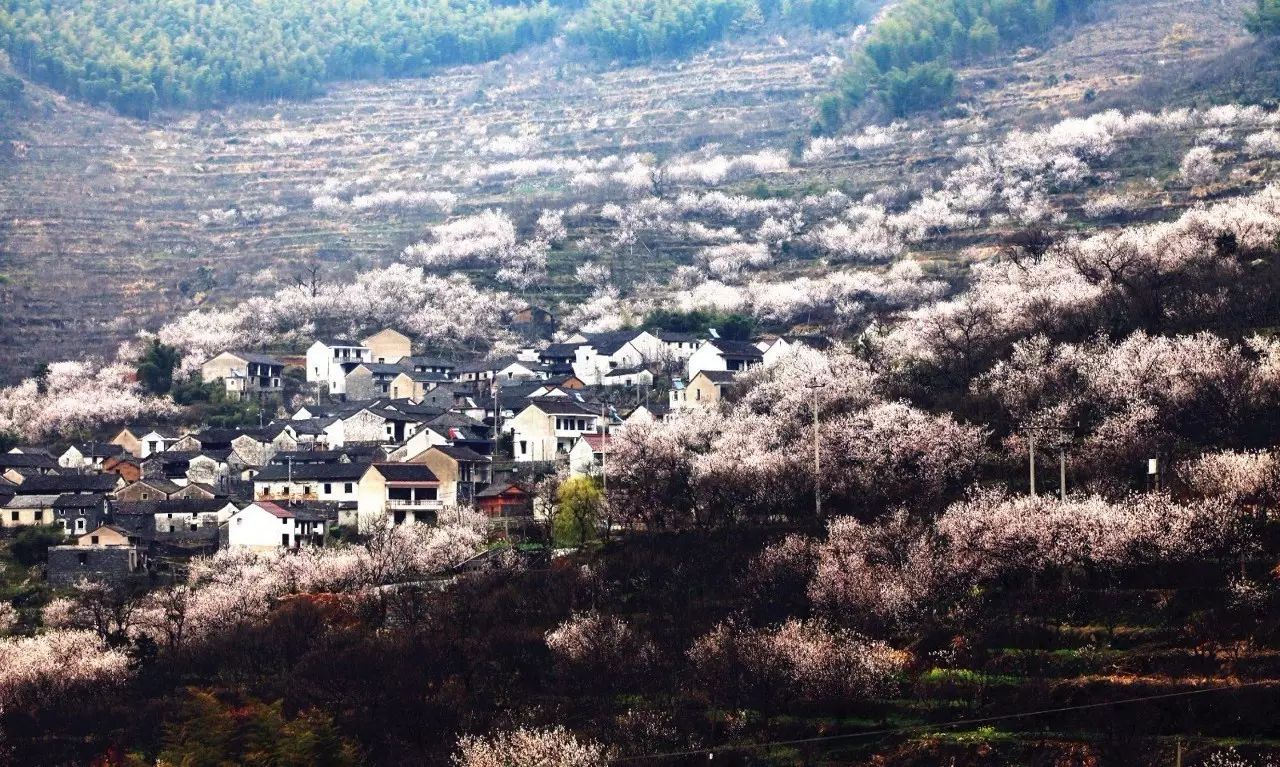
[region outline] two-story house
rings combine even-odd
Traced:
[[[723,339],[711,339],[700,345],[693,355],[689,357],[686,367],[689,380],[703,370],[741,372],[763,364],[763,353],[754,344],[744,341],[735,341]]]
[[[296,548],[308,545],[322,545],[327,531],[328,523],[324,516],[302,508],[292,509],[267,501],[256,501],[235,513],[227,521],[227,542],[230,547],[241,547],[257,550],[271,550],[281,548]]]
[[[492,459],[465,446],[435,445],[408,459],[408,463],[426,464],[439,482],[439,499],[444,506],[473,504],[477,491],[489,485],[492,480]]]
[[[201,364],[201,378],[206,383],[222,383],[227,396],[232,400],[249,399],[262,399],[283,394],[284,363],[273,356],[255,353],[226,351]]]
[[[318,385],[321,389],[336,397],[346,397],[346,375],[361,363],[372,362],[372,350],[363,344],[343,339],[317,340],[306,351],[306,379],[309,383]]]
[[[368,532],[388,523],[401,524],[417,522],[434,523],[443,507],[439,494],[440,482],[428,466],[420,463],[376,463],[369,466],[360,480],[358,490],[358,530]]]
[[[582,434],[603,432],[604,422],[600,414],[571,399],[547,397],[533,400],[509,422],[512,437],[515,460],[521,462],[555,460],[567,454]]]

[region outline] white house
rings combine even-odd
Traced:
[[[580,334],[569,339],[569,343],[575,344],[575,357],[572,363],[573,374],[586,385],[601,385],[603,379],[613,371],[639,368],[663,358],[665,354],[665,346],[658,338],[646,331],[621,331],[612,333],[584,335]]]
[[[345,395],[346,375],[359,364],[372,361],[372,351],[367,347],[355,342],[344,340],[317,341],[308,348],[306,355],[306,380],[310,383],[323,385],[330,394],[337,396]]]
[[[821,350],[830,349],[830,341],[820,336],[781,336],[774,339],[760,341],[755,344],[762,353],[762,361],[765,366],[771,366],[797,349],[803,347]]]
[[[258,550],[271,550],[279,548],[294,548],[321,542],[326,532],[326,522],[315,515],[299,510],[290,510],[269,501],[259,501],[251,504],[233,514],[227,521],[227,539],[229,547],[241,547]]]
[[[355,462],[299,463],[288,462],[284,465],[274,464],[265,467],[253,477],[254,495],[255,500],[287,501],[294,500],[352,503],[358,500],[358,484],[368,464]]]
[[[509,423],[512,435],[515,460],[520,462],[533,461],[551,461],[565,456],[583,434],[603,432],[603,420],[599,414],[570,399],[546,397],[533,401],[516,415]]]
[[[590,475],[600,473],[606,464],[611,436],[607,434],[583,434],[569,451],[569,471],[572,476]]]
[[[690,381],[701,371],[725,371],[740,372],[763,364],[763,352],[750,342],[719,339],[705,341],[687,361],[687,371]]]

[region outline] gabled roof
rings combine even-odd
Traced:
[[[375,463],[370,468],[377,471],[387,482],[438,482],[438,479],[426,464],[408,463]]]
[[[455,362],[442,357],[426,355],[428,356],[411,356],[402,358],[401,362],[406,363],[410,366],[453,368],[457,367]]]
[[[762,352],[751,342],[720,339],[715,339],[708,342],[712,347],[721,352],[723,356],[740,357],[755,359],[763,359]]]
[[[732,371],[703,370],[698,372],[693,378],[703,377],[715,384],[728,384],[733,383],[736,379],[736,373]]]
[[[609,445],[612,440],[612,436],[608,434],[592,433],[582,435],[580,439],[584,440],[591,448],[595,452],[600,452]]]
[[[577,349],[585,344],[569,343],[554,343],[549,345],[538,354],[543,359],[571,359],[575,358]]]
[[[89,457],[111,457],[127,453],[123,447],[107,442],[91,442],[89,443],[80,443],[72,445],[82,456]]]
[[[608,333],[584,334],[587,339],[587,345],[593,346],[600,355],[612,355],[639,336],[642,331],[617,331]]]
[[[429,447],[425,452],[436,450],[452,458],[457,461],[470,461],[489,462],[491,458],[464,446],[440,445]]]
[[[701,335],[696,333],[688,332],[668,331],[664,330],[654,332],[655,336],[665,343],[695,343],[701,339]]]
[[[267,501],[257,501],[252,505],[255,505],[276,517],[284,519],[294,518],[294,514],[286,509],[274,503]]]
[[[113,506],[113,514],[117,516],[165,514],[196,514],[217,512],[234,503],[226,499],[207,499],[203,498],[185,499],[180,498],[135,502],[116,502]]]
[[[340,347],[367,348],[360,342],[345,338],[330,338],[326,339],[318,339],[314,342],[329,347]]]
[[[59,465],[56,459],[46,454],[4,453],[0,455],[0,470],[12,468],[58,469]]]
[[[556,397],[530,399],[529,405],[524,410],[535,407],[548,415],[582,415],[598,417],[599,413],[588,408],[573,399]]]
[[[362,368],[367,370],[374,375],[394,376],[408,371],[405,367],[399,364],[393,363],[361,362],[346,375],[350,376],[357,370]]]
[[[503,495],[509,490],[514,490],[521,494],[527,495],[528,493],[517,484],[510,482],[498,482],[490,485],[477,493],[477,497],[497,497]]]
[[[295,481],[356,481],[363,475],[368,466],[368,462],[353,462],[314,463],[294,464],[291,468],[286,465],[269,465],[261,469],[254,477],[254,482],[264,482]]]
[[[144,485],[163,493],[167,496],[182,489],[180,486],[164,478],[150,477],[143,477],[126,487],[125,489],[138,485]]]
[[[227,351],[219,354],[209,360],[210,361],[223,354],[228,354],[244,360],[247,362],[265,365],[284,367],[284,362],[275,356],[260,353],[232,351]]]
[[[15,488],[15,493],[19,495],[53,494],[58,495],[65,493],[103,493],[113,491],[120,477],[115,474],[71,474],[63,475],[31,476],[27,478]]]
[[[104,507],[105,498],[102,494],[94,493],[87,494],[75,493],[66,493],[58,496],[53,503],[53,509],[100,509]]]

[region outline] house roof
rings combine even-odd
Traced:
[[[166,514],[172,513],[177,514],[210,513],[220,511],[233,502],[225,499],[198,499],[168,499],[151,501],[131,502],[116,502],[113,506],[113,515],[120,516]]]
[[[253,504],[273,515],[279,518],[285,519],[294,518],[294,514],[286,509],[274,503],[267,501],[258,501]]]
[[[0,455],[0,469],[20,468],[58,469],[59,465],[56,459],[46,454],[4,453]]]
[[[448,368],[455,368],[456,364],[454,361],[435,356],[412,356],[402,358],[401,362],[406,363],[411,366],[435,367]]]
[[[290,477],[294,481],[310,481],[321,480],[354,481],[359,479],[368,467],[368,462],[353,462],[314,463],[294,464],[291,469],[288,465],[275,464],[264,467],[254,477],[254,482],[289,481]]]
[[[612,440],[612,436],[608,434],[592,433],[588,434],[583,434],[581,438],[592,448],[593,452],[600,452],[609,445]]]
[[[426,464],[406,463],[375,463],[371,468],[375,469],[389,482],[438,482],[438,479]]]
[[[180,486],[164,478],[150,477],[145,477],[136,481],[127,487],[132,487],[138,485],[144,485],[150,487],[167,495],[177,492],[182,489]]]
[[[693,377],[696,378],[701,376],[716,384],[726,384],[733,383],[736,379],[736,373],[732,371],[702,370]]]
[[[571,398],[551,397],[533,399],[526,408],[535,407],[545,413],[552,415],[576,415],[599,416],[599,413],[588,408]]]
[[[668,331],[662,330],[654,333],[660,340],[666,343],[693,343],[700,340],[700,334],[689,332]]]
[[[752,343],[745,341],[740,341],[721,339],[716,339],[709,342],[711,346],[720,351],[723,356],[742,357],[753,359],[763,359],[762,352]]]
[[[26,495],[76,493],[103,493],[113,491],[119,479],[119,475],[111,474],[100,475],[94,474],[73,474],[69,475],[52,475],[28,477],[14,489],[17,495]]]
[[[612,355],[641,334],[637,331],[616,331],[608,333],[584,334],[587,339],[587,345],[594,347],[599,354]]]
[[[77,493],[66,493],[58,496],[51,506],[56,509],[84,509],[103,508],[105,498],[102,494],[96,493],[83,494]]]
[[[540,357],[544,359],[571,359],[575,358],[577,348],[585,344],[567,343],[554,343],[549,345],[539,353]]]
[[[427,449],[430,450],[434,449],[458,461],[475,461],[486,462],[492,460],[487,456],[483,455],[465,446],[438,445]]]
[[[251,363],[283,367],[283,361],[276,357],[266,354],[250,352],[231,351],[229,352],[223,352],[223,354],[229,354]],[[214,359],[221,354],[215,355]]]
[[[110,457],[126,453],[124,447],[107,442],[91,442],[89,443],[80,443],[72,446],[82,455],[88,457]]]
[[[362,362],[346,375],[350,375],[362,367],[375,375],[379,375],[394,376],[406,372],[406,368],[399,364],[392,363]]]
[[[522,494],[528,495],[526,490],[511,482],[498,482],[490,485],[481,490],[477,493],[477,497],[497,497],[503,495],[509,490],[514,490]]]

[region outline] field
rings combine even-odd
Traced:
[[[337,87],[318,100],[161,115],[147,123],[111,115],[28,84],[31,105],[21,140],[10,143],[0,169],[2,222],[0,347],[18,352],[25,364],[6,367],[0,377],[15,380],[36,363],[77,354],[109,354],[114,343],[204,301],[226,302],[271,290],[317,260],[332,277],[390,260],[445,214],[435,205],[380,202],[369,196],[354,210],[353,198],[381,193],[455,192],[455,213],[501,206],[527,231],[538,208],[590,203],[569,221],[576,240],[553,254],[550,284],[530,299],[553,305],[584,293],[572,280],[573,264],[589,256],[610,265],[622,286],[691,258],[692,249],[681,238],[653,239],[640,259],[595,237],[604,224],[592,211],[609,196],[572,188],[561,174],[522,176],[491,173],[501,162],[591,160],[642,153],[661,159],[689,152],[740,154],[768,148],[791,153],[808,138],[814,98],[826,89],[851,36],[796,30],[792,35],[727,42],[686,60],[607,69],[576,56],[555,42],[493,63],[448,69],[431,78]],[[917,118],[890,144],[723,185],[767,196],[839,188],[856,197],[885,186],[923,187],[953,164],[956,142],[998,137],[1011,127],[1045,124],[1112,98],[1132,101],[1146,83],[1212,64],[1248,41],[1237,19],[1246,2],[1100,3],[1097,20],[1064,33],[1043,51],[1025,51],[961,73],[962,103],[942,122],[932,115]],[[991,240],[993,232],[980,230],[929,243],[937,258],[949,260],[958,246]],[[1149,157],[1137,156],[1115,176],[1147,176]],[[334,196],[345,208],[316,208],[315,199]],[[1162,216],[1182,203],[1176,192],[1161,203]],[[806,263],[782,263],[785,274],[809,269]],[[868,123],[889,121],[872,110],[862,117]],[[1211,98],[1198,90],[1185,101]]]

